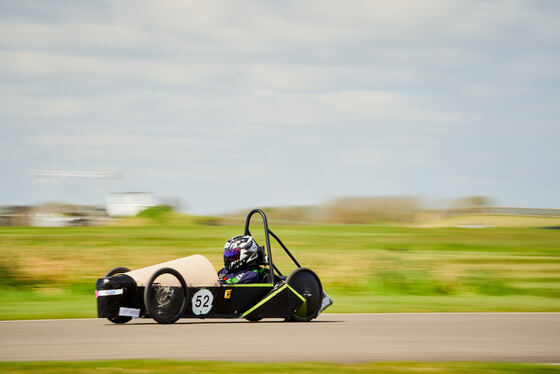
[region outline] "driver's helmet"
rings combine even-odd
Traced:
[[[231,238],[226,243],[224,247],[224,265],[230,272],[253,265],[257,265],[259,260],[258,247],[252,236],[246,235],[240,235]]]

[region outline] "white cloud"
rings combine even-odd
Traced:
[[[1,33],[0,41],[4,47],[32,49],[36,48],[45,49],[72,48],[78,51],[82,48],[124,48],[128,49],[140,46],[152,40],[150,33],[135,28],[130,25],[119,23],[115,24],[107,23],[93,23],[96,21],[91,19],[90,23],[84,23],[68,22],[52,24],[39,23],[27,21],[6,21],[0,27]]]
[[[388,152],[384,149],[368,148],[364,149],[345,151],[341,156],[340,163],[346,166],[372,166],[379,165],[385,161],[387,161],[389,156]]]
[[[443,191],[443,187],[431,182],[445,176],[449,186],[482,189],[485,177],[514,163],[517,170],[531,170],[531,175],[509,172],[507,182],[518,177],[538,188],[559,183],[552,155],[558,153],[558,87],[560,56],[560,8],[556,2],[411,0],[386,2],[296,1],[274,2],[179,1],[149,2],[68,3],[6,2],[0,16],[0,121],[3,131],[0,147],[18,151],[13,168],[20,168],[24,174],[31,164],[115,165],[139,177],[151,175],[169,181],[162,187],[181,194],[186,183],[199,211],[225,209],[233,201],[300,201],[304,197],[365,191],[402,191],[415,186],[421,191]],[[261,176],[258,192],[241,188],[238,170]],[[218,197],[208,197],[208,190],[220,185],[221,179],[236,181]],[[334,168],[341,180],[333,184],[324,176]],[[504,186],[512,201],[527,197]],[[558,201],[553,187],[541,194]],[[375,175],[359,173],[360,167],[375,169]],[[274,191],[283,191],[281,199],[274,197]]]
[[[106,57],[90,57],[29,51],[0,51],[0,69],[3,74],[16,74],[24,76],[44,76],[57,77],[61,79],[69,79],[76,78],[88,80],[103,79],[114,79],[121,81],[127,78],[172,85],[185,85],[202,82],[207,79],[218,76],[224,73],[223,66],[206,64],[177,63],[159,60],[117,59]]]
[[[31,142],[36,145],[55,147],[64,146],[75,146],[79,147],[98,146],[117,146],[125,148],[132,147],[138,148],[143,147],[157,147],[161,146],[170,147],[182,147],[187,146],[189,147],[201,144],[200,140],[194,138],[186,137],[155,136],[128,134],[117,134],[112,133],[108,134],[93,134],[71,135],[41,135],[32,137]]]

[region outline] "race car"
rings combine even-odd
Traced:
[[[123,267],[114,268],[96,282],[97,316],[121,325],[134,318],[152,318],[159,323],[168,324],[176,322],[179,318],[243,318],[255,322],[265,318],[282,318],[286,321],[305,322],[316,318],[326,308],[334,302],[323,290],[321,282],[316,273],[309,269],[302,267],[281,240],[269,229],[266,215],[261,209],[254,209],[248,214],[245,224],[244,235],[251,235],[249,228],[252,216],[257,213],[262,217],[265,235],[265,246],[259,247],[261,263],[266,272],[262,283],[220,285],[215,268],[203,255],[193,255],[134,270]],[[283,275],[273,263],[270,240],[271,235],[296,265],[297,269],[287,276]]]

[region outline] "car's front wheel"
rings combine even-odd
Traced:
[[[306,268],[298,268],[289,275],[286,281],[288,285],[297,291],[302,296],[307,300],[304,303],[291,317],[285,319],[286,321],[293,322],[306,322],[316,318],[320,311],[323,292],[322,286],[318,276],[311,270]]]
[[[170,324],[175,322],[182,316],[188,297],[188,290],[184,279],[179,272],[171,268],[163,268],[156,271],[145,286],[144,295],[144,301],[145,307],[150,316],[159,323],[166,324]]]

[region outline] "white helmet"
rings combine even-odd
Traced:
[[[225,243],[224,250],[224,265],[230,272],[241,268],[248,267],[252,265],[258,265],[259,259],[259,254],[258,247],[254,239],[250,236],[239,235],[231,238]]]

